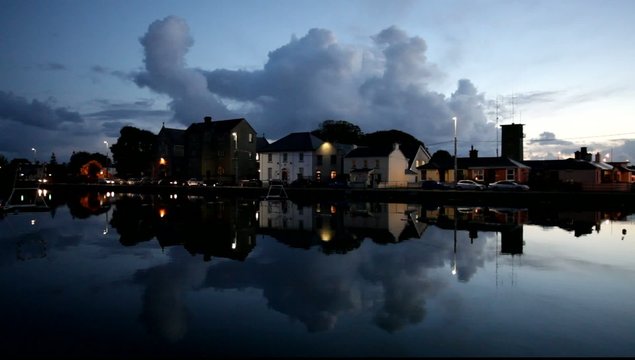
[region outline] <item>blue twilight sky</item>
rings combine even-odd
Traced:
[[[501,124],[524,123],[526,159],[552,159],[569,157],[582,146],[616,161],[635,160],[635,72],[632,65],[635,58],[635,1],[631,0],[345,0],[231,0],[227,1],[157,0],[0,0],[0,153],[9,159],[20,157],[48,161],[54,152],[59,161],[67,161],[73,151],[103,152],[117,140],[121,127],[130,125],[157,133],[162,125],[183,129],[207,115],[219,120],[244,116],[258,133],[273,141],[291,132],[314,130],[324,119],[346,120],[359,126],[366,133],[394,128],[414,135],[433,151],[453,149],[454,123],[451,118],[456,115],[459,156],[465,156],[472,145],[483,156],[497,156]]]

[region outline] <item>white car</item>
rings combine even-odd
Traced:
[[[522,184],[517,183],[513,181],[507,180],[503,180],[488,184],[488,189],[500,191],[500,190],[507,191],[525,191],[529,190],[529,186]]]
[[[195,178],[190,178],[192,179],[187,180],[186,184],[188,185],[186,186],[203,186],[205,185],[203,181]]]
[[[486,188],[485,185],[476,182],[472,180],[460,180],[456,183],[455,188],[458,190],[483,190]]]

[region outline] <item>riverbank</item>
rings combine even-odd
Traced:
[[[618,210],[635,210],[635,192],[583,192],[539,191],[513,192],[490,191],[440,190],[427,190],[412,188],[364,189],[297,188],[286,187],[285,191],[289,199],[296,202],[343,201],[358,201],[412,203],[472,206],[539,207],[556,207],[576,210],[593,209],[599,207]],[[43,186],[54,192],[112,191],[117,193],[168,194],[193,195],[215,197],[238,197],[264,199],[269,191],[267,187],[243,187],[233,186],[211,187],[202,186],[192,187],[150,185],[146,186],[134,185],[74,184],[48,184]]]

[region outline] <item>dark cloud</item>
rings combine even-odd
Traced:
[[[53,62],[48,62],[50,63],[40,64],[39,63],[38,68],[45,71],[60,71],[67,70],[66,66],[62,64]]]
[[[10,92],[0,91],[0,117],[5,119],[40,128],[51,130],[60,128],[65,124],[71,123],[76,124],[80,124],[85,121],[79,113],[70,111],[62,107],[55,108],[51,104],[35,100],[29,101],[23,97],[17,96]]]
[[[529,140],[529,144],[552,145],[567,145],[565,146],[573,145],[573,143],[569,141],[565,140],[557,139],[555,134],[551,132],[544,132],[540,134],[538,138],[531,139]]]
[[[112,76],[126,81],[131,80],[133,80],[132,76],[130,73],[122,72],[124,71],[113,70],[109,68],[99,65],[95,65],[91,67],[91,71],[96,74]]]

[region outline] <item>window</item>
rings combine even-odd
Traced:
[[[316,162],[317,160],[317,165],[320,166],[323,164],[323,156],[321,155],[317,155]]]
[[[304,169],[303,167],[299,167],[298,172],[299,176],[302,177],[304,176]]]
[[[330,174],[330,179],[335,179],[337,175],[337,172],[335,171],[331,171]]]
[[[380,162],[379,158],[378,160],[377,158],[375,161],[375,168],[379,168]]]
[[[247,157],[251,160],[253,157],[253,153],[249,152],[248,154],[249,156]]]
[[[270,167],[268,168],[267,169],[267,179],[272,179],[272,168]]]
[[[317,170],[315,174],[315,177],[316,181],[321,181],[321,171],[319,170]]]
[[[287,153],[283,153],[283,162],[287,162],[288,155]]]
[[[354,159],[352,159],[352,168],[355,169],[356,169],[356,160]]]
[[[368,168],[368,161],[366,160],[363,161],[364,165],[364,168]]]
[[[304,153],[300,153],[298,154],[299,160],[297,161],[302,162],[304,161]]]
[[[268,154],[267,155],[267,160],[270,164],[272,161],[272,154],[270,153]]]
[[[224,155],[224,151],[218,151],[218,157],[224,157],[225,153]]]
[[[515,170],[513,169],[507,169],[507,175],[506,179],[509,180],[515,180]]]
[[[331,155],[330,158],[330,164],[332,165],[336,165],[337,163],[337,156],[335,155]]]
[[[484,179],[484,170],[482,169],[477,169],[473,170],[473,176],[475,181],[483,181]]]
[[[249,138],[249,143],[253,143],[253,139],[254,137],[252,133],[249,133],[248,140]]]

